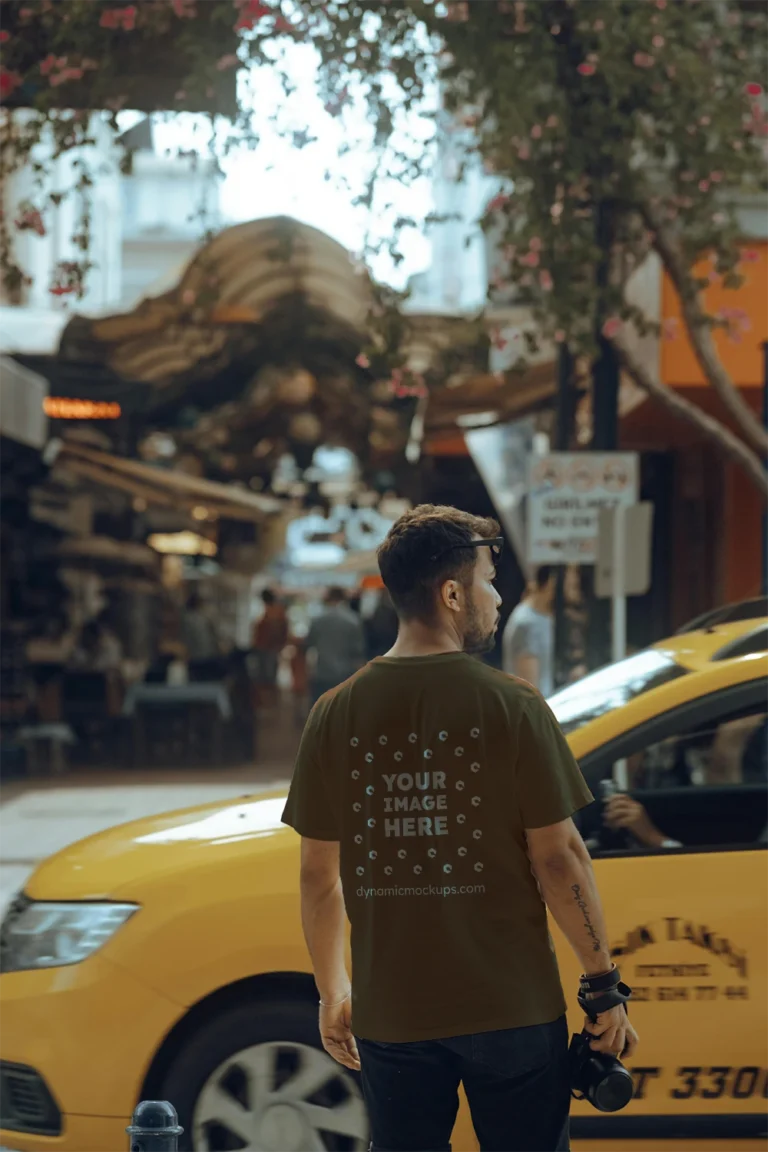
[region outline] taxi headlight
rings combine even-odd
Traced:
[[[97,951],[138,909],[138,905],[112,902],[37,902],[22,896],[11,905],[0,929],[0,971],[7,972],[56,967],[79,963]]]

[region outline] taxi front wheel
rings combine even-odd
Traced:
[[[204,1024],[181,1051],[166,1075],[161,1096],[173,1103],[185,1130],[179,1145],[186,1152],[230,1152],[234,1149],[256,1152],[356,1152],[368,1148],[368,1123],[357,1077],[328,1056],[321,1047],[317,1024],[317,1009],[313,1003],[277,1000],[269,1002],[248,1002],[224,1011]]]

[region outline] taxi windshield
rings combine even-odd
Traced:
[[[625,704],[639,695],[687,674],[687,670],[665,653],[650,649],[608,666],[588,675],[554,694],[547,702],[565,733],[570,733],[587,723]]]

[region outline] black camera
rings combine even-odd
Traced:
[[[633,1097],[633,1083],[631,1075],[618,1059],[610,1054],[594,1051],[589,1044],[594,1037],[585,1032],[573,1036],[569,1051],[571,1087],[576,1099],[586,1099],[600,1112],[610,1113],[622,1110]]]

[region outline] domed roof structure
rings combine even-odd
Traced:
[[[311,318],[318,322],[328,341],[358,348],[364,336],[370,298],[368,275],[356,265],[344,247],[321,231],[285,216],[248,222],[225,229],[199,249],[170,291],[142,300],[131,312],[100,318],[74,317],[62,334],[60,358],[100,363],[123,378],[176,392],[174,385],[214,375],[241,354],[244,342],[252,358],[259,359],[258,346],[278,313],[292,312],[296,325],[295,337]]]

